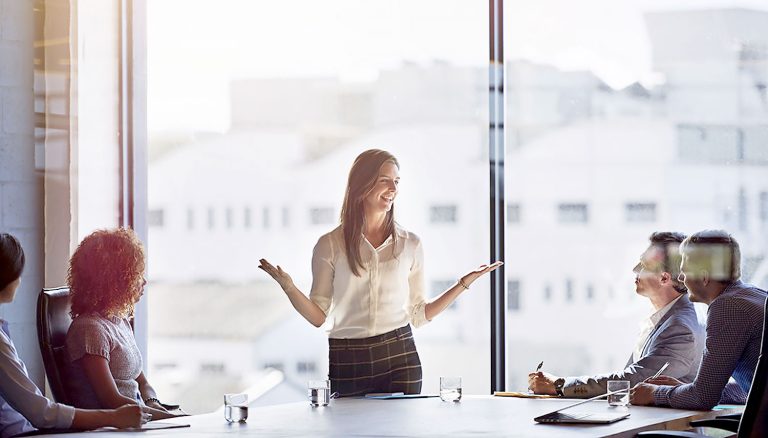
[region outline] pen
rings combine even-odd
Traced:
[[[657,373],[653,375],[652,379],[654,379],[660,376],[665,369],[669,366],[669,362],[666,362],[658,371]]]

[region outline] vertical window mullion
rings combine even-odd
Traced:
[[[490,0],[489,13],[490,27],[489,40],[490,52],[489,75],[489,143],[490,187],[490,235],[491,261],[503,261],[505,252],[505,216],[506,210],[504,194],[504,170],[505,148],[504,123],[504,74],[503,51],[503,0]],[[503,265],[491,274],[491,391],[505,391],[506,363],[505,319],[506,315],[506,293],[505,268]]]

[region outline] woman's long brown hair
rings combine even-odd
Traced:
[[[360,269],[364,269],[360,252],[360,247],[363,236],[363,228],[365,224],[364,199],[369,193],[377,182],[380,169],[384,163],[391,162],[399,168],[399,163],[393,155],[386,151],[375,149],[371,149],[360,154],[356,159],[349,173],[348,181],[340,217],[346,254],[351,271],[356,276],[360,276]],[[386,234],[395,238],[394,204],[386,214],[384,225],[386,229]]]

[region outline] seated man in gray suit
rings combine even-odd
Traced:
[[[664,374],[674,376],[685,382],[691,382],[696,375],[704,344],[704,328],[698,323],[696,311],[686,295],[687,289],[678,280],[680,260],[679,245],[686,237],[680,233],[668,232],[655,232],[650,237],[650,246],[641,256],[638,264],[634,268],[636,293],[649,299],[655,310],[644,324],[636,346],[623,370],[592,376],[570,377],[560,377],[544,372],[529,373],[529,387],[535,394],[561,395],[572,398],[586,398],[605,393],[608,380],[628,380],[632,386],[654,375],[666,362],[670,363]]]

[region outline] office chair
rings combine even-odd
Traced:
[[[712,427],[738,433],[736,438],[755,438],[768,436],[768,350],[768,300],[766,300],[764,313],[763,330],[760,352],[751,387],[743,413],[731,415],[721,416],[714,419],[693,421],[689,424],[693,427]],[[684,431],[650,431],[638,433],[637,437],[647,438],[666,437],[706,437],[706,435]]]
[[[37,327],[39,344],[46,374],[54,398],[57,402],[72,405],[71,398],[66,390],[65,381],[68,360],[65,343],[67,333],[72,320],[69,313],[71,307],[68,286],[50,289],[43,289],[38,297],[37,306]]]

